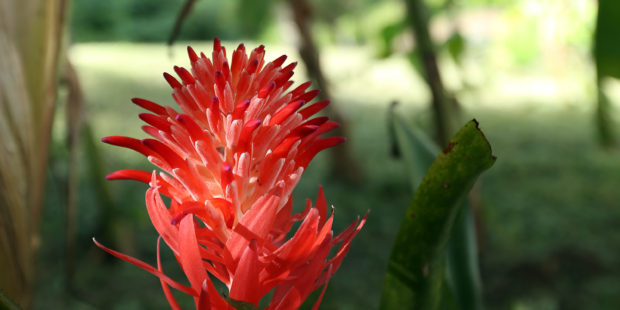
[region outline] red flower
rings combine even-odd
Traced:
[[[323,285],[323,290],[314,307],[319,305],[329,279],[338,268],[350,245],[352,239],[363,226],[365,219],[357,220],[335,238],[332,231],[333,212],[329,212],[321,188],[314,206],[308,199],[305,212],[291,215],[293,189],[310,161],[321,150],[342,143],[345,138],[320,136],[339,125],[325,117],[310,118],[327,105],[327,100],[308,104],[318,94],[318,90],[307,91],[310,83],[305,83],[289,91],[295,62],[283,67],[286,55],[265,64],[263,46],[253,49],[248,58],[243,43],[233,52],[231,63],[227,59],[225,49],[216,38],[211,59],[188,48],[192,71],[179,67],[173,68],[182,82],[165,72],[164,76],[173,89],[173,97],[183,112],[143,99],[133,99],[134,103],[152,112],[138,115],[147,125],[141,128],[155,139],[139,140],[127,137],[113,136],[104,138],[103,142],[132,149],[146,155],[149,161],[161,169],[159,173],[134,170],[121,170],[108,175],[108,179],[132,179],[150,184],[146,194],[146,206],[152,222],[161,237],[172,250],[190,283],[189,287],[172,280],[163,273],[159,259],[159,240],[158,247],[157,268],[107,248],[95,241],[98,246],[115,256],[135,264],[159,277],[165,294],[173,309],[180,308],[169,290],[170,286],[193,296],[198,309],[225,309],[231,307],[215,288],[209,274],[228,286],[230,298],[258,305],[259,300],[269,292],[274,291],[268,309],[294,309],[300,306],[310,293]],[[302,221],[295,234],[287,241],[286,236],[296,221]],[[160,195],[171,198],[170,206],[166,206]],[[334,257],[328,257],[330,249],[338,245]]]

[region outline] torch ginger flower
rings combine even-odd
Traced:
[[[217,292],[210,275],[225,284],[231,299],[258,305],[260,299],[272,290],[273,294],[267,309],[297,309],[311,293],[324,286],[314,308],[319,305],[330,277],[337,270],[348,250],[352,239],[363,226],[365,219],[355,221],[341,234],[332,236],[333,211],[328,212],[322,188],[314,205],[308,200],[304,212],[292,215],[292,191],[312,158],[323,149],[340,144],[345,138],[320,136],[339,125],[325,117],[310,118],[327,105],[327,100],[308,104],[317,95],[319,90],[308,90],[309,82],[290,90],[295,62],[283,67],[286,55],[265,64],[263,46],[254,49],[248,57],[244,45],[239,45],[228,62],[225,49],[216,38],[211,59],[188,48],[192,71],[179,67],[173,67],[181,81],[164,72],[164,77],[173,89],[173,96],[182,112],[136,97],[134,103],[151,112],[138,115],[147,125],[141,128],[155,139],[138,140],[133,138],[117,136],[104,137],[103,142],[132,149],[143,154],[162,171],[121,170],[108,175],[107,179],[133,179],[149,184],[146,194],[146,204],[149,216],[160,236],[157,247],[157,268],[108,248],[95,241],[98,246],[113,255],[137,265],[159,277],[165,296],[173,309],[180,309],[170,290],[170,286],[193,296],[197,309],[227,309],[233,307]],[[169,246],[189,281],[190,286],[183,285],[164,275],[159,258],[159,245],[161,238]],[[302,221],[294,235],[288,241],[286,236],[294,223]],[[170,205],[166,206],[160,195],[170,197]],[[336,250],[332,257],[327,256],[334,246]]]

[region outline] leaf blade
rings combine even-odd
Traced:
[[[450,231],[458,212],[461,198],[469,191],[479,175],[492,166],[495,160],[488,142],[480,130],[476,121],[472,120],[462,128],[442,151],[428,170],[418,189],[406,214],[395,242],[388,267],[381,300],[381,309],[415,308],[420,309],[434,305],[437,301],[431,290],[436,289],[437,272],[443,272],[443,258]]]

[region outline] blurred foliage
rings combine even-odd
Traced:
[[[122,41],[159,42],[167,40],[173,26],[174,20],[184,4],[183,0],[110,0],[106,1],[92,0],[75,0],[73,6],[73,18],[72,25],[73,39],[78,42],[97,41]],[[269,26],[272,21],[271,14],[271,1],[230,0],[226,1],[215,1],[199,0],[196,4],[184,24],[178,40],[210,40],[216,37],[224,39],[254,38]]]
[[[344,0],[340,1],[324,0],[313,0],[311,2],[314,8],[314,12],[317,18],[324,20],[330,24],[334,24],[337,19],[346,14],[350,14],[358,11],[362,9],[373,2],[372,0]]]
[[[445,43],[445,48],[455,63],[460,64],[463,54],[465,50],[466,46],[465,38],[458,32],[454,32]]]
[[[235,8],[236,13],[233,18],[237,19],[240,27],[241,33],[245,38],[255,38],[259,36],[266,26],[270,24],[274,18],[273,13],[273,7],[275,0],[264,0],[260,1],[250,0],[237,0]]]

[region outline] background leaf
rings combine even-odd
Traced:
[[[620,41],[617,36],[620,32],[620,23],[618,23],[618,16],[620,16],[620,2],[616,0],[600,0],[597,21],[594,43],[594,55],[599,76],[608,76],[620,78],[620,58],[617,56],[620,55]]]
[[[391,125],[399,151],[409,167],[408,169],[411,176],[411,182],[414,190],[418,187],[428,169],[431,165],[436,155],[440,152],[440,148],[421,130],[414,126],[410,126],[405,120],[392,110],[390,114],[392,123]]]
[[[461,63],[462,56],[465,50],[466,44],[464,37],[458,32],[454,32],[446,42],[445,41],[445,46],[454,62],[458,64],[462,64]]]
[[[454,224],[448,243],[446,257],[446,273],[447,283],[454,298],[453,299],[458,303],[449,309],[475,310],[482,309],[482,286],[480,275],[478,260],[478,249],[472,212],[472,208],[468,200],[464,199],[458,216]]]
[[[406,29],[408,25],[404,19],[399,21],[395,22],[382,28],[380,32],[380,37],[382,41],[382,47],[379,53],[379,58],[386,58],[393,54],[393,40]]]

